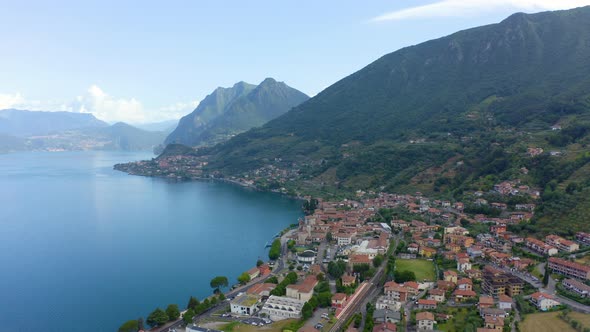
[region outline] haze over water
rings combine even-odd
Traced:
[[[148,315],[157,305],[163,308],[173,302],[184,308],[191,294],[201,299],[210,293],[209,280],[216,275],[226,275],[232,283],[240,273],[254,266],[258,257],[268,258],[264,246],[278,231],[295,222],[301,214],[299,202],[275,194],[255,192],[232,185],[209,182],[189,182],[175,183],[160,179],[131,176],[111,170],[114,163],[153,158],[151,154],[110,152],[66,152],[62,153],[25,153],[0,155],[0,264],[2,271],[0,279],[0,331],[114,331],[126,320]]]

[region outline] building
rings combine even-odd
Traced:
[[[473,290],[473,283],[471,279],[465,278],[461,278],[457,283],[457,289],[462,290]]]
[[[480,296],[478,304],[478,308],[481,309],[485,308],[489,308],[493,307],[495,303],[493,298],[489,296]]]
[[[378,298],[375,305],[376,309],[387,309],[395,311],[400,311],[401,309],[402,303],[384,295],[379,297]]]
[[[397,324],[385,322],[374,326],[372,331],[375,332],[396,332],[397,330]]]
[[[303,264],[307,264],[312,265],[310,264],[315,264],[316,256],[316,252],[312,250],[306,250],[302,252],[297,254],[297,261]]]
[[[540,310],[542,311],[546,311],[560,304],[552,295],[540,292],[537,292],[532,294],[530,298],[530,302],[534,305]]]
[[[254,267],[246,272],[250,277],[251,280],[259,276],[260,274],[260,270],[256,267]]]
[[[580,248],[578,244],[572,241],[568,240],[556,235],[549,235],[545,237],[545,242],[550,245],[556,247],[559,251],[568,252],[573,252],[579,250]]]
[[[373,318],[374,322],[379,323],[387,322],[392,323],[396,323],[401,321],[401,314],[399,311],[395,311],[387,309],[376,309],[373,313]]]
[[[268,315],[271,320],[275,321],[292,318],[301,318],[301,310],[305,302],[300,300],[287,297],[282,297],[271,295],[267,301],[266,301],[261,310],[260,313],[264,313]]]
[[[587,285],[577,280],[573,279],[566,279],[562,281],[563,286],[569,291],[575,293],[579,296],[584,298],[586,297],[590,297],[590,286]]]
[[[248,295],[249,294],[258,295],[263,297],[266,296],[266,297],[270,296],[270,292],[276,287],[276,285],[271,283],[260,283],[254,285],[247,290]]]
[[[346,274],[342,276],[342,285],[346,287],[348,286],[352,286],[356,281],[356,279],[355,277],[348,274]]]
[[[445,301],[445,291],[441,289],[435,288],[436,289],[431,289],[427,292],[429,293],[428,299],[435,300],[436,302],[441,303]]]
[[[464,290],[456,289],[453,293],[453,295],[455,302],[464,302],[473,299],[475,299],[477,295],[475,291],[471,290]]]
[[[444,271],[443,276],[445,281],[454,283],[455,285],[457,282],[458,276],[456,272],[451,270],[446,270],[448,271]]]
[[[482,289],[484,293],[496,298],[497,298],[501,295],[507,295],[512,297],[521,294],[524,285],[523,281],[516,277],[503,271],[492,268],[488,266],[484,269],[483,276]]]
[[[529,237],[525,239],[525,244],[527,248],[531,249],[531,250],[543,255],[550,256],[556,255],[558,252],[557,248],[554,247],[534,238]]]
[[[313,295],[314,287],[319,283],[316,277],[312,275],[308,275],[301,283],[293,285],[288,285],[286,288],[286,296],[292,298],[304,301],[305,302],[309,301]]]
[[[577,232],[575,236],[577,241],[583,244],[590,245],[590,233],[582,232]]]
[[[252,294],[243,294],[236,297],[230,301],[230,308],[232,313],[240,315],[253,315],[256,311],[258,302],[260,301],[260,297],[256,295]]]
[[[464,272],[467,270],[468,270],[472,269],[472,265],[468,258],[459,258],[457,261],[457,270],[460,272]]]
[[[335,237],[337,242],[339,246],[343,246],[350,245],[354,236],[353,234],[345,233],[337,233]]]
[[[512,298],[506,295],[499,295],[498,298],[499,299],[498,306],[499,309],[508,310],[508,311],[512,310],[512,307],[513,303]]]
[[[346,306],[347,295],[344,293],[335,293],[332,297],[331,302],[331,306],[335,308],[342,308]]]
[[[429,310],[432,309],[436,309],[437,305],[437,301],[436,300],[424,299],[420,299],[416,302],[418,303],[418,308],[421,309]]]
[[[388,297],[395,301],[404,302],[408,300],[408,294],[410,293],[408,289],[407,288],[392,281],[385,283],[384,288],[384,294]]]
[[[548,259],[549,264],[549,268],[552,272],[564,275],[568,277],[575,278],[583,280],[590,280],[590,266],[585,265],[554,257]]]
[[[420,331],[428,330],[432,330],[434,329],[434,325],[436,322],[434,318],[434,314],[430,312],[420,312],[416,314],[416,318],[417,328]]]
[[[500,317],[496,317],[486,316],[484,319],[485,328],[500,332],[503,331],[504,325],[504,319]]]

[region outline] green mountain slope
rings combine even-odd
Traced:
[[[192,113],[182,118],[176,130],[167,137],[165,143],[169,144],[174,142],[192,146],[214,143],[225,140],[232,136],[264,123],[281,115],[293,107],[308,99],[306,95],[282,82],[278,82],[271,78],[267,78],[260,85],[256,86],[242,82],[238,83],[231,88],[218,88],[210,95],[206,97]]]
[[[0,110],[0,134],[22,137],[37,135],[45,135],[61,131],[68,130],[86,128],[96,128],[109,126],[104,122],[99,120],[89,113],[59,112],[48,112],[9,109],[5,110]]]
[[[467,30],[391,53],[329,87],[318,95],[265,125],[251,130],[201,153],[209,155],[208,171],[218,174],[240,176],[269,165],[297,171],[298,176],[284,185],[310,192],[326,194],[363,189],[384,189],[392,191],[421,191],[459,197],[468,190],[487,190],[496,181],[520,177],[529,184],[543,190],[548,186],[560,185],[588,162],[583,152],[589,140],[585,125],[590,125],[590,6],[577,9],[528,15],[516,13],[500,23]],[[546,151],[557,149],[564,153],[563,158],[531,158],[526,155],[528,147],[543,147]],[[564,138],[549,129],[556,122],[577,134]],[[532,171],[523,177],[518,171],[524,166]],[[541,219],[553,214],[549,208],[539,214]],[[547,203],[555,198],[545,196]],[[586,177],[576,183],[585,183]],[[562,193],[559,188],[552,192]]]

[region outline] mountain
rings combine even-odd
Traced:
[[[533,14],[515,14],[499,23],[461,31],[445,37],[402,49],[384,56],[364,68],[329,87],[316,96],[260,127],[252,129],[212,148],[201,149],[199,153],[208,157],[206,171],[223,176],[251,175],[269,165],[297,174],[280,184],[294,190],[326,196],[360,189],[385,190],[393,192],[422,192],[459,199],[476,190],[489,191],[493,184],[506,179],[516,179],[543,191],[542,203],[536,218],[544,230],[556,230],[551,220],[560,220],[571,231],[587,228],[590,191],[590,156],[587,147],[590,142],[590,6],[571,10]],[[558,208],[565,205],[576,211],[576,217],[564,215]],[[532,147],[542,148],[545,153],[534,157],[526,152]]]
[[[135,151],[144,150],[151,150],[156,146],[162,142],[166,135],[166,133],[162,131],[149,131],[143,130],[122,122],[118,122],[110,126],[102,128],[96,128],[81,130],[79,135],[89,137],[106,143],[100,149],[111,150]]]
[[[68,130],[95,127],[104,127],[109,126],[104,122],[99,120],[89,113],[59,112],[48,112],[9,109],[5,110],[0,110],[0,134],[22,137],[41,135],[45,135],[61,131]]]
[[[154,123],[137,124],[136,127],[143,130],[150,131],[158,131],[165,132],[168,134],[167,135],[173,132],[178,125],[179,121],[180,120],[165,120],[167,121],[153,122]]]
[[[179,143],[191,146],[206,145],[226,140],[234,135],[254,127],[259,126],[280,115],[309,98],[301,92],[271,78],[267,78],[257,86],[242,82],[236,84],[230,88],[218,88],[204,99],[192,113],[182,118],[177,127],[166,139],[165,144]]]

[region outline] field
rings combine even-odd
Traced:
[[[290,324],[296,320],[288,319],[290,320],[285,320],[276,322],[270,325],[266,325],[262,327],[255,326],[239,322],[235,322],[223,324],[213,324],[205,325],[205,327],[210,328],[219,329],[225,332],[237,332],[235,331],[244,332],[253,332],[257,331],[276,332],[282,332],[285,327]]]
[[[395,265],[396,263],[396,270],[401,271],[406,270],[413,271],[416,275],[417,281],[421,281],[426,280],[431,281],[435,281],[435,274],[433,262],[427,260],[417,259],[407,260],[401,259],[397,259]]]
[[[590,328],[590,315],[577,312],[572,312],[568,315],[571,319],[576,320],[585,328]]]
[[[549,313],[539,313],[527,315],[524,321],[520,324],[521,332],[574,332],[576,331],[568,324],[562,320],[558,316],[559,312],[551,312]],[[570,317],[574,317],[572,312],[572,316]]]
[[[590,254],[587,254],[587,255],[577,259],[575,261],[581,264],[583,264],[590,265]]]

